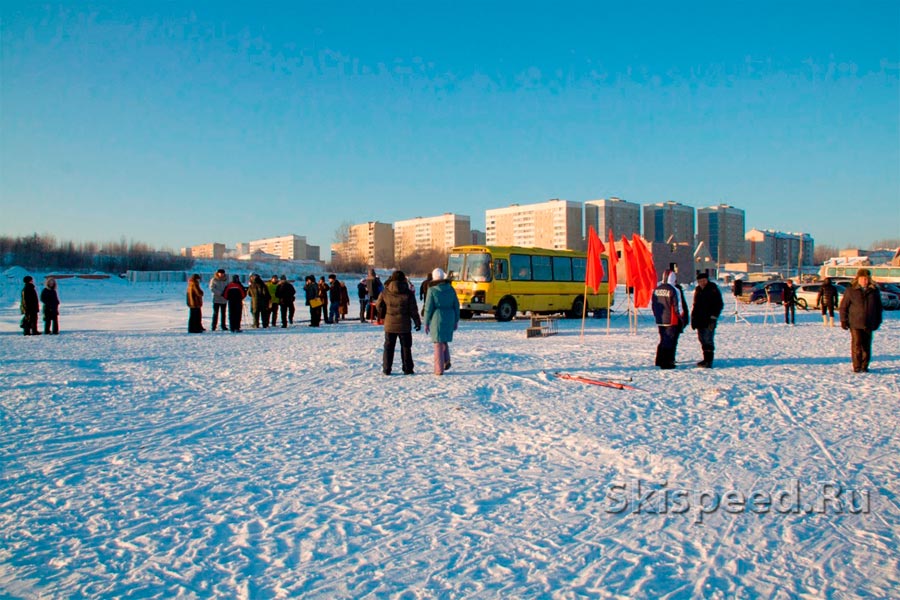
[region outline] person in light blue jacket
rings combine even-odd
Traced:
[[[432,273],[432,281],[427,290],[424,309],[425,332],[429,334],[434,344],[434,374],[440,376],[451,366],[449,344],[452,340],[454,331],[457,329],[460,317],[460,306],[456,293],[443,270],[439,268],[435,268]]]

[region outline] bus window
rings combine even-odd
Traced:
[[[466,281],[473,281],[481,283],[491,280],[491,254],[470,254],[466,260]]]
[[[532,256],[532,278],[537,281],[551,281],[553,277],[551,265],[551,257],[535,255],[536,256]]]
[[[584,281],[586,277],[586,258],[572,258],[573,276],[573,281]]]
[[[507,278],[508,268],[506,259],[494,259],[494,279],[499,280],[505,281]]]
[[[526,255],[511,254],[510,257],[510,267],[512,280],[517,281],[524,281],[531,280],[531,266],[530,257]]]
[[[467,255],[464,274],[462,280],[466,281],[485,282],[490,280],[490,255],[485,253],[473,253]]]
[[[572,281],[572,269],[571,258],[567,257],[553,257],[553,280],[558,281]]]
[[[460,253],[451,253],[448,259],[447,271],[448,277],[455,279],[459,279],[462,273],[465,255]]]

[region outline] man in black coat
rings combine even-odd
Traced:
[[[282,327],[286,328],[288,323],[293,324],[293,319],[295,312],[295,304],[296,290],[294,286],[286,279],[286,275],[282,275],[279,283],[276,288],[276,296],[278,297],[281,314]]]
[[[784,288],[782,302],[784,306],[785,314],[785,325],[795,325],[795,317],[796,291],[792,279],[788,279]]]
[[[20,310],[23,315],[21,326],[24,330],[24,335],[40,335],[38,328],[39,301],[37,292],[31,276],[25,276],[23,280],[24,284],[21,294]]]
[[[851,356],[854,373],[867,372],[871,355],[872,333],[881,326],[883,309],[880,291],[871,281],[871,272],[867,269],[859,269],[856,276],[841,301],[839,310],[842,329],[851,331]]]
[[[838,292],[836,288],[829,278],[825,278],[823,283],[818,292],[817,297],[817,303],[821,308],[823,319],[823,325],[828,326],[834,326],[834,309],[837,304]]]
[[[694,293],[693,306],[690,317],[692,329],[696,329],[703,354],[703,360],[697,363],[698,367],[711,368],[713,364],[715,346],[714,339],[716,324],[724,305],[721,293],[717,285],[709,281],[707,271],[697,272],[697,286]]]

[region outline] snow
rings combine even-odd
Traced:
[[[423,332],[414,335],[415,376],[381,375],[381,328],[352,321],[330,326],[187,334],[183,284],[130,284],[123,280],[60,280],[60,336],[24,337],[17,326],[20,277],[0,279],[0,595],[15,597],[282,598],[291,597],[510,597],[809,598],[858,596],[891,597],[900,589],[898,488],[900,389],[900,312],[889,312],[875,337],[872,373],[851,374],[847,332],[822,326],[818,313],[799,311],[795,328],[758,306],[743,307],[748,325],[725,313],[717,335],[716,369],[688,368],[702,356],[693,331],[680,338],[678,370],[661,371],[652,367],[657,335],[646,310],[632,335],[619,303],[608,335],[604,319],[588,319],[583,339],[580,321],[561,320],[558,335],[526,340],[526,321],[465,320],[451,346],[453,367],[442,378],[430,375],[432,348]],[[639,390],[621,390],[556,379],[556,370],[628,382]],[[842,513],[835,503],[807,512],[829,493],[822,481],[841,486]]]

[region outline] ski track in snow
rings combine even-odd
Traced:
[[[414,334],[415,376],[380,375],[382,329],[353,321],[334,326],[186,335],[183,289],[109,284],[121,299],[95,304],[71,288],[71,305],[63,294],[60,336],[16,336],[17,310],[10,300],[0,315],[0,532],[0,592],[11,597],[398,597],[646,597],[679,598],[892,596],[900,589],[897,414],[900,407],[900,318],[893,312],[875,337],[874,373],[860,379],[849,372],[849,335],[839,329],[823,329],[816,313],[798,313],[798,326],[763,325],[763,309],[747,307],[748,324],[723,322],[717,335],[716,368],[660,371],[651,366],[657,335],[646,314],[636,336],[618,316],[608,336],[605,321],[589,320],[582,340],[579,321],[561,321],[559,336],[527,340],[522,322],[464,321],[451,347],[453,368],[440,378],[431,376],[431,345],[423,334]],[[673,514],[610,512],[609,486],[638,481],[661,490],[778,491],[795,479],[805,489],[823,480],[871,492],[870,514],[752,513]],[[555,370],[630,381],[642,391],[617,390],[556,379]],[[678,348],[685,367],[700,358],[696,335],[686,331]]]

